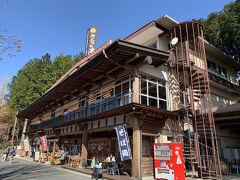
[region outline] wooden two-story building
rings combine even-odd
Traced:
[[[122,40],[110,41],[82,60],[72,68],[42,96],[17,115],[20,118],[25,118],[29,120],[28,128],[26,133],[33,147],[39,137],[46,135],[49,143],[49,150],[57,146],[72,155],[79,155],[83,158],[90,158],[95,157],[101,161],[112,153],[119,161],[119,155],[115,127],[119,125],[125,124],[128,132],[133,156],[132,162],[125,162],[124,167],[132,177],[139,179],[146,176],[153,176],[153,143],[156,142],[162,143],[167,142],[182,142],[186,128],[184,122],[181,122],[179,111],[181,109],[179,105],[181,97],[178,97],[179,87],[176,76],[176,72],[170,65],[171,58],[170,54],[170,45],[171,38],[168,33],[179,24],[168,16],[164,16],[157,20],[150,22],[129,36]],[[214,107],[216,106],[237,103],[237,99],[239,95],[239,86],[237,78],[237,72],[240,68],[240,65],[226,55],[209,44],[205,40],[205,49],[208,62],[209,80],[211,89],[212,101]],[[198,68],[204,69],[204,61],[198,60]],[[221,131],[217,131],[217,135],[221,135]]]
[[[81,154],[83,158],[91,158],[95,157],[100,160],[103,160],[112,153],[118,159],[119,155],[117,146],[116,135],[114,127],[118,125],[126,124],[132,147],[133,159],[132,165],[133,167],[132,175],[135,177],[140,177],[142,173],[141,168],[145,163],[140,162],[145,160],[141,155],[145,155],[151,159],[150,163],[146,160],[146,166],[152,167],[152,144],[154,140],[159,134],[159,130],[163,127],[166,120],[170,118],[174,118],[175,114],[168,110],[168,91],[166,86],[167,78],[167,72],[162,66],[168,58],[169,53],[162,51],[120,40],[117,40],[113,42],[109,42],[104,46],[100,48],[93,54],[79,62],[73,69],[68,72],[62,80],[31,105],[17,115],[20,117],[28,118],[30,122],[27,133],[32,145],[41,136],[46,135],[49,141],[57,139],[58,146],[73,155]],[[163,72],[155,76],[137,68],[145,65],[146,63]],[[143,170],[143,175],[148,172]]]

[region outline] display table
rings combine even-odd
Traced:
[[[55,165],[60,165],[61,163],[60,158],[54,158],[53,163]]]
[[[44,163],[46,163],[48,160],[47,153],[41,153],[39,157],[39,162]]]
[[[78,167],[79,166],[81,161],[81,157],[79,156],[68,156],[69,160],[68,161],[68,165],[71,167]]]
[[[52,161],[54,165],[58,165],[61,164],[60,158],[60,154],[62,153],[58,152],[55,152],[55,154],[53,156],[53,161]]]

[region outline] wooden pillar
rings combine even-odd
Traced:
[[[55,157],[56,145],[56,141],[54,141],[53,144],[53,148],[52,155],[51,164],[54,164]]]
[[[17,115],[16,117],[15,115],[15,120],[14,125],[12,130],[12,134],[11,143],[13,145],[15,133],[16,129],[17,121]],[[19,113],[17,111],[16,115]]]
[[[52,150],[53,156],[54,156],[56,149],[56,141],[54,141],[53,144],[53,152]]]
[[[141,173],[142,169],[141,168],[142,161],[141,163],[142,149],[142,131],[141,129],[139,120],[137,116],[133,116],[133,151],[132,168],[132,175],[133,179],[141,179],[142,174]]]
[[[82,150],[81,155],[81,160],[82,158],[81,162],[81,166],[83,166],[83,159],[85,158],[87,160],[88,153],[87,150],[88,141],[87,134],[87,125],[84,125],[83,129],[82,140],[82,145],[81,150],[82,148],[81,152]]]
[[[26,136],[26,138],[28,141],[29,146],[29,150],[27,156],[29,156],[29,158],[32,150],[31,138],[30,140],[29,136]]]
[[[21,139],[21,143],[23,143],[25,136],[26,129],[27,127],[28,119],[25,119],[22,133]]]
[[[133,84],[133,102],[136,103],[140,103],[140,97],[139,99],[140,95],[140,78],[135,76],[132,78],[134,79]]]

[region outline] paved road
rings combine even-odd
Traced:
[[[85,175],[75,172],[69,170],[65,170],[65,169],[48,166],[36,163],[37,162],[28,161],[16,158],[14,158],[12,163],[11,166],[8,162],[4,162],[0,161],[0,180],[89,180],[90,178],[89,179],[90,176]]]

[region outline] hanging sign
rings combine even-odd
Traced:
[[[41,139],[42,147],[42,151],[47,151],[48,149],[47,145],[47,141],[46,136],[42,136]]]
[[[118,141],[119,149],[121,160],[122,161],[123,161],[127,160],[132,159],[131,150],[131,149],[129,145],[129,139],[126,131],[124,126],[122,125],[120,126],[119,126],[115,128],[116,130]]]
[[[87,31],[87,35],[86,46],[85,55],[87,56],[92,53],[96,50],[97,42],[97,28],[93,27],[94,28],[89,28]]]
[[[25,151],[29,151],[29,143],[27,139],[24,140],[24,145]]]

